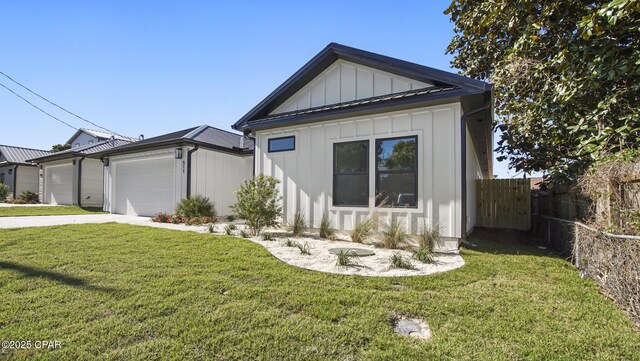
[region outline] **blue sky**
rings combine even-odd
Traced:
[[[22,1],[3,2],[3,18],[0,24],[0,70],[44,96],[83,117],[122,134],[149,137],[202,124],[207,124],[226,129],[329,43],[336,42],[449,71],[451,56],[443,54],[453,34],[453,27],[444,13],[448,1],[393,1],[250,2],[234,1]],[[0,144],[49,149],[53,144],[65,142],[75,131],[44,115],[4,89],[0,87]],[[30,95],[0,75],[0,81],[46,110],[77,127],[94,127],[58,110]],[[496,175],[509,176],[504,165],[496,165]]]

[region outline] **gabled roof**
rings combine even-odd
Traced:
[[[130,141],[121,139],[115,139],[113,140],[103,140],[99,142],[78,147],[58,152],[51,153],[43,156],[31,159],[29,160],[38,163],[47,162],[91,155],[95,153],[132,143]]]
[[[268,126],[263,120],[270,118],[269,114],[331,65],[339,59],[359,64],[390,73],[428,83],[433,84],[437,87],[456,88],[456,92],[451,92],[447,96],[456,97],[491,92],[492,88],[491,84],[456,74],[362,50],[335,43],[331,43],[232,126],[235,130],[245,130],[252,129],[258,126]],[[345,113],[344,109],[349,108],[354,111],[359,110],[363,106],[371,106],[371,102],[365,104],[357,101],[343,103],[331,104],[335,107],[328,107],[322,110],[315,109],[315,113],[323,112],[330,113],[342,108],[341,114]],[[443,98],[442,93],[435,94],[427,93],[417,94],[412,98],[412,102],[428,101],[434,98]],[[391,106],[395,104],[394,98],[384,102],[377,102],[382,107]],[[296,116],[290,116],[282,121],[284,122],[297,120]],[[271,126],[284,125],[283,123],[268,122]]]
[[[254,143],[253,139],[244,137],[240,134],[230,132],[206,125],[189,128],[155,137],[149,138],[115,148],[106,150],[95,154],[97,156],[103,156],[124,153],[138,152],[146,149],[155,148],[166,146],[178,146],[187,144],[196,145],[207,148],[231,153],[244,154],[249,154],[253,153]]]
[[[29,160],[36,157],[40,157],[52,153],[51,151],[42,150],[29,148],[19,147],[4,145],[0,145],[0,166],[4,163],[8,164],[29,165],[32,163]]]
[[[84,128],[80,128],[74,134],[65,144],[71,144],[74,139],[82,133],[85,133],[89,135],[97,138],[100,140],[107,140],[112,138],[122,140],[132,141],[136,141],[137,138],[121,136],[116,134],[103,131],[96,130]]]

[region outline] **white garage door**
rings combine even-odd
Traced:
[[[73,201],[72,193],[73,189],[73,165],[71,164],[63,165],[51,166],[45,167],[45,174],[46,178],[45,183],[45,203],[63,205],[70,205]]]
[[[130,161],[114,162],[115,170],[114,194],[115,198],[115,213],[146,216],[152,216],[158,212],[173,213],[175,206],[175,172],[174,168],[175,160],[171,157],[167,158],[146,159]]]

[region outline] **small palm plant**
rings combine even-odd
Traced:
[[[333,239],[335,236],[335,230],[331,228],[329,218],[327,213],[324,213],[321,220],[319,234],[320,238],[327,239]]]
[[[295,212],[293,224],[292,230],[295,237],[302,237],[306,231],[307,229],[306,219],[303,213],[299,210]]]
[[[404,258],[400,253],[394,253],[390,258],[391,267],[394,268],[410,269],[414,269],[414,267],[409,260]]]
[[[405,244],[407,239],[407,234],[402,226],[397,219],[393,219],[389,224],[385,224],[382,232],[382,236],[381,243],[384,248],[392,249],[396,249]]]
[[[414,236],[418,243],[418,250],[414,253],[413,257],[418,260],[424,263],[431,263],[435,260],[433,258],[435,246],[438,241],[441,237],[440,227],[437,225],[430,227],[426,224],[426,221],[424,221],[422,231],[418,235]]]
[[[337,256],[336,265],[342,267],[347,267],[358,266],[359,264],[356,253],[353,251],[346,250],[342,250],[337,253]]]
[[[361,221],[358,220],[350,234],[352,241],[358,243],[363,243],[369,238],[373,235],[379,224],[379,219],[377,213],[373,213]]]

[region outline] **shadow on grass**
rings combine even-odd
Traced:
[[[0,269],[5,269],[17,271],[21,273],[26,277],[44,278],[67,285],[93,291],[108,293],[113,293],[117,291],[115,288],[96,286],[88,283],[83,279],[70,276],[57,272],[44,270],[6,261],[0,261]]]
[[[538,242],[529,232],[505,229],[493,229],[477,227],[469,237],[468,240],[476,245],[476,247],[465,247],[468,249],[484,253],[511,255],[519,255],[538,256],[560,258],[564,258],[548,246]]]

